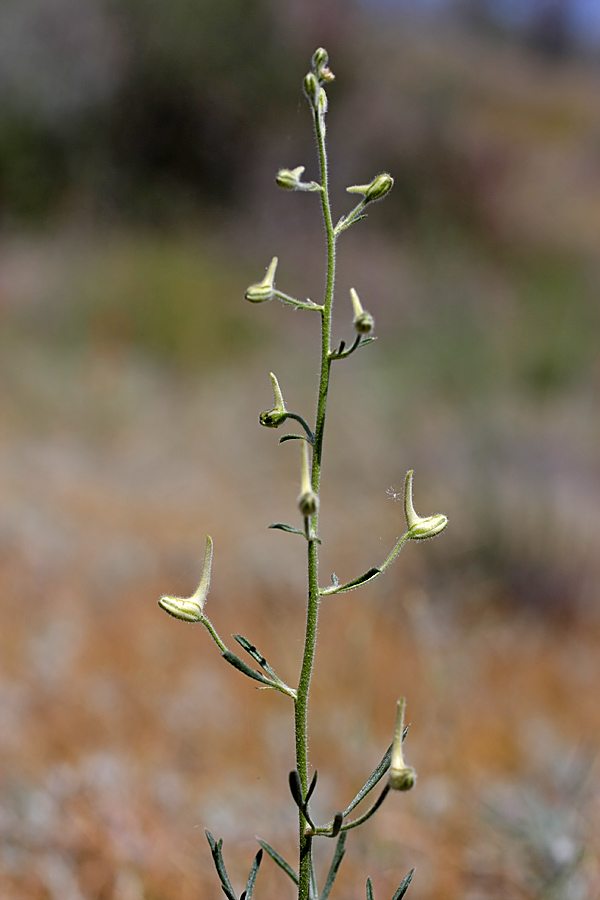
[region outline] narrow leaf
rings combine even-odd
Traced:
[[[377,336],[370,336],[368,337],[363,337],[358,345],[357,349],[365,346],[377,340]]]
[[[318,895],[318,889],[315,869],[314,862],[314,857],[311,856],[310,876],[309,893],[309,900],[319,900]]]
[[[307,805],[311,797],[317,784],[318,772],[315,770],[314,774],[307,792],[305,802]]]
[[[234,654],[228,650],[221,653],[224,659],[241,672],[251,678],[269,686],[274,687],[273,683],[270,679],[253,669]]]
[[[338,592],[340,593],[354,589],[378,576],[382,572],[378,567],[373,567],[365,573],[357,578],[343,585],[341,589]]]
[[[216,870],[220,879],[222,888],[229,900],[237,900],[231,884],[228,877],[222,856],[222,839],[216,842],[211,832],[207,828],[205,832],[211,851]]]
[[[262,859],[263,851],[261,848],[257,853],[254,859],[249,875],[245,890],[239,900],[251,900],[258,872]]]
[[[332,832],[330,836],[331,838],[337,837],[340,832],[343,823],[344,817],[342,812],[337,812],[334,817],[332,825]]]
[[[252,658],[272,677],[277,678],[276,674],[265,658],[250,641],[243,636],[234,634],[233,637]]]
[[[402,900],[406,893],[410,884],[412,881],[415,870],[414,867],[406,876],[391,900]]]
[[[304,802],[300,777],[298,771],[295,769],[289,773],[289,785],[292,796],[299,809],[303,810]]]
[[[341,832],[339,835],[333,857],[323,890],[320,896],[320,900],[328,900],[332,888],[335,881],[336,876],[345,853],[345,845],[347,838],[347,832]]]
[[[339,584],[339,579],[335,573],[332,573],[331,577],[331,581],[334,586],[340,585]]]
[[[299,534],[305,537],[305,532],[302,530],[287,524],[283,523],[275,523],[268,526],[268,528],[281,530],[290,533]]]
[[[392,745],[390,745],[379,764],[356,795],[349,805],[344,811],[344,818],[348,816],[368,793],[375,787],[388,770],[390,765]],[[407,729],[405,729],[404,737],[406,735]]]
[[[370,876],[367,880],[366,885],[366,892],[367,900],[373,900],[373,891],[372,882],[370,878]]]
[[[270,845],[265,841],[258,839],[258,843],[273,860],[288,876],[297,886],[299,882],[298,875],[287,861]]]
[[[289,434],[282,436],[279,440],[279,444],[283,443],[290,440],[306,440],[306,436],[304,435]]]

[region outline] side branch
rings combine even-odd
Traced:
[[[397,556],[405,543],[410,539],[411,535],[408,530],[398,541],[384,563],[379,567],[373,567],[365,573],[357,578],[344,584],[335,584],[326,588],[320,589],[320,596],[329,596],[334,594],[343,593],[353,590],[368,582],[369,582],[380,576],[389,566]]]

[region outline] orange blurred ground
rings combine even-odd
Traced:
[[[239,631],[253,640],[285,679],[295,679],[303,625],[303,547],[300,538],[265,530],[269,521],[293,517],[297,461],[253,423],[268,396],[261,369],[249,368],[245,383],[233,374],[193,387],[161,381],[151,369],[89,354],[60,375],[48,374],[47,393],[58,398],[43,411],[28,404],[22,384],[3,397],[0,574],[0,896],[5,900],[187,900],[220,896],[203,829],[223,838],[232,881],[241,892],[259,835],[293,859],[295,816],[286,781],[293,762],[289,700],[259,690],[223,662],[203,629],[169,619],[155,604],[163,590],[190,592],[199,573],[204,535],[209,530],[215,541],[214,575],[207,610],[223,637]],[[324,820],[353,796],[389,744],[397,696],[408,696],[407,759],[420,773],[416,788],[409,796],[391,796],[378,816],[350,838],[335,897],[362,898],[369,873],[378,898],[390,897],[410,867],[418,867],[410,895],[415,900],[462,900],[599,896],[597,735],[600,623],[576,616],[558,621],[520,612],[480,584],[476,607],[444,592],[442,538],[407,547],[387,577],[357,593],[324,601],[311,711],[311,758],[320,775],[314,810]],[[326,581],[330,561],[344,580],[392,542],[400,529],[398,504],[335,477],[323,514],[330,545],[324,544]],[[294,896],[283,874],[265,859],[255,895],[268,900]],[[551,876],[553,866],[568,876],[562,887],[556,879],[542,892],[534,878]],[[325,460],[333,474],[338,446],[332,439]],[[324,841],[318,857],[324,867],[332,847]]]

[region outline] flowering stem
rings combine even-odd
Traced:
[[[311,477],[313,491],[318,495],[320,482],[324,432],[331,363],[331,322],[335,275],[335,237],[329,199],[324,117],[318,110],[313,108],[314,125],[321,173],[321,202],[327,242],[327,269],[324,304],[321,313],[321,361]],[[295,708],[296,765],[304,795],[308,789],[307,721],[308,697],[315,653],[320,595],[318,575],[318,510],[313,514],[308,545],[308,600],[304,652]],[[298,900],[308,900],[310,889],[312,850],[312,840],[306,833],[307,823],[304,814],[299,811],[299,842],[300,850]]]

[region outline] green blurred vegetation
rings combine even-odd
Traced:
[[[183,210],[211,203],[227,207],[239,199],[244,177],[258,135],[283,98],[290,98],[292,69],[284,64],[289,54],[274,36],[276,18],[266,0],[204,0],[200,3],[127,0],[89,0],[75,5],[68,0],[58,0],[50,6],[41,0],[20,3],[9,0],[0,13],[6,48],[12,35],[23,43],[18,57],[9,53],[0,72],[5,98],[0,115],[0,194],[5,228],[86,206],[96,217],[116,213],[128,220],[161,221]]]
[[[250,277],[240,264],[232,265],[222,250],[197,234],[168,234],[128,230],[97,237],[92,243],[76,244],[76,251],[53,247],[49,253],[60,260],[60,268],[42,303],[33,307],[19,303],[5,318],[5,328],[31,340],[44,342],[75,354],[85,347],[144,355],[167,367],[183,371],[203,372],[225,361],[242,358],[246,352],[256,353],[270,334],[264,323],[259,324],[240,303],[240,288]]]

